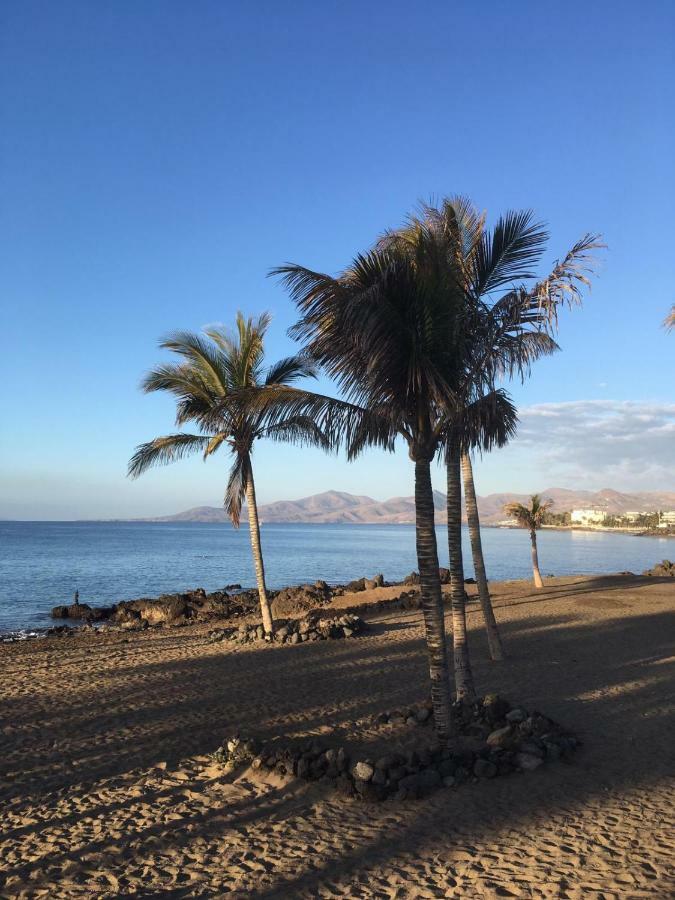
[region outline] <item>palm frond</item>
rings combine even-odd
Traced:
[[[226,373],[223,367],[223,355],[213,343],[204,336],[188,331],[176,331],[170,333],[161,341],[160,346],[173,352],[184,358],[189,366],[199,375],[212,391],[222,393],[227,392],[228,388]]]
[[[251,470],[250,457],[248,453],[239,453],[235,455],[233,464],[230,470],[224,498],[224,506],[235,528],[239,527],[242,507]]]
[[[281,384],[288,385],[304,377],[317,378],[317,365],[307,354],[297,354],[278,361],[269,368],[265,376],[264,385]]]
[[[664,326],[667,330],[671,330],[675,329],[675,305],[674,305],[664,321]]]
[[[472,268],[471,289],[474,297],[479,298],[506,284],[534,277],[532,267],[541,259],[549,234],[543,223],[535,221],[533,211],[510,211],[499,219],[492,231],[484,231],[472,257]]]
[[[138,446],[129,463],[127,475],[132,478],[137,478],[148,469],[156,465],[165,465],[188,456],[197,451],[205,451],[213,437],[206,435],[196,435],[177,433],[156,438],[151,441]]]
[[[519,503],[514,503],[506,504],[503,509],[505,513],[515,519],[520,525],[533,531],[541,527],[544,522],[546,515],[553,505],[553,500],[542,498],[540,494],[535,494],[530,497],[529,507]]]
[[[327,451],[333,450],[329,438],[314,420],[308,416],[299,415],[294,417],[289,417],[278,423],[266,428],[261,432],[261,436],[276,441],[291,443],[297,446],[315,446]]]

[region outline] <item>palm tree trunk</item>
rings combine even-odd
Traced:
[[[451,589],[453,636],[453,654],[456,692],[458,700],[472,700],[475,696],[475,691],[469,656],[466,621],[464,577],[461,540],[461,495],[460,456],[459,449],[452,449],[449,454],[447,464],[447,504],[449,559],[451,578]]]
[[[273,634],[273,621],[266,589],[264,567],[260,538],[260,531],[254,481],[252,471],[250,469],[246,485],[246,496],[248,511],[250,538],[261,610],[263,627],[266,634]]]
[[[490,655],[493,660],[503,660],[503,649],[490,597],[483,554],[478,510],[471,459],[468,452],[463,452],[461,458],[461,463],[468,525],[475,573],[479,598],[485,622]]]
[[[445,633],[444,615],[435,529],[433,496],[430,472],[430,461],[426,459],[415,459],[415,470],[416,546],[421,589],[422,607],[430,672],[431,692],[435,726],[441,740],[447,740],[451,733],[451,693]]]
[[[543,588],[543,583],[539,568],[536,530],[531,529],[530,533],[533,574],[535,587],[539,588]]]

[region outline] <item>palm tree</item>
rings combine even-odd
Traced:
[[[427,232],[442,249],[455,279],[459,279],[469,317],[474,350],[455,403],[463,396],[465,411],[470,409],[475,397],[493,391],[496,376],[519,374],[523,380],[534,360],[559,349],[549,332],[555,325],[560,304],[581,302],[581,287],[589,286],[590,252],[602,245],[596,235],[586,234],[553,269],[549,276],[528,292],[523,285],[514,288],[512,282],[534,278],[529,266],[540,258],[548,236],[542,225],[535,223],[531,212],[508,212],[490,232],[485,227],[485,219],[465,197],[446,198],[439,208],[422,204],[420,215],[412,216],[402,228],[386,233],[380,241],[380,247],[400,247],[415,259],[418,236]],[[463,471],[474,566],[492,659],[501,659],[503,653],[487,584],[470,456],[461,450],[461,438],[446,447],[449,556],[450,560],[455,672],[458,692],[470,697],[473,691],[466,642],[462,551],[460,465]],[[457,413],[451,428],[462,435],[461,413]],[[492,294],[508,284],[510,289],[495,302]],[[499,429],[497,418],[491,424]]]
[[[543,583],[539,568],[536,532],[544,522],[547,513],[553,505],[553,501],[544,499],[538,494],[531,495],[529,507],[519,503],[512,503],[504,506],[504,512],[516,520],[521,527],[529,529],[530,534],[534,585],[538,588],[543,588]]]
[[[397,436],[405,441],[415,472],[416,543],[434,717],[441,739],[450,735],[451,696],[430,468],[441,443],[446,421],[446,411],[454,404],[454,386],[464,369],[469,340],[460,320],[462,301],[445,260],[432,264],[436,247],[421,233],[416,250],[418,264],[426,255],[429,264],[414,265],[409,254],[394,247],[374,249],[357,257],[337,278],[296,265],[286,265],[273,271],[283,279],[299,309],[301,318],[291,333],[305,342],[307,351],[334,380],[345,395],[344,407],[334,400],[333,411],[349,431],[345,439],[350,459],[372,444],[392,449]],[[285,392],[291,410],[310,412],[306,400],[286,391],[274,391],[276,403]],[[310,415],[314,420],[319,411],[313,407]]]
[[[207,328],[202,335],[189,332],[171,333],[159,346],[178,355],[182,362],[163,364],[150,371],[141,382],[144,392],[165,391],[177,398],[176,426],[195,423],[200,433],[192,434],[181,432],[160,437],[138,446],[129,463],[128,474],[135,479],[153,465],[169,463],[199,451],[206,459],[222,447],[227,447],[233,456],[224,503],[234,527],[238,527],[244,498],[247,506],[250,535],[263,627],[267,636],[273,632],[273,621],[267,592],[252,463],[253,442],[261,438],[316,444],[328,449],[328,439],[308,416],[296,415],[281,416],[274,424],[265,424],[261,415],[242,401],[242,391],[288,385],[303,377],[315,377],[315,366],[305,355],[286,357],[264,371],[264,338],[271,320],[269,314],[246,318],[238,312],[235,335],[220,327]]]
[[[667,330],[671,330],[675,329],[675,305],[674,305],[664,321],[664,326]]]

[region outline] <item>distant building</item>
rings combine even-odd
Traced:
[[[604,523],[607,514],[606,511],[597,509],[576,509],[571,511],[571,523],[581,525],[591,525]]]
[[[635,522],[641,516],[645,514],[639,511],[628,511],[619,516],[619,518],[623,518],[630,522]]]
[[[675,510],[670,511],[664,511],[660,513],[659,518],[659,528],[665,528],[675,526]]]

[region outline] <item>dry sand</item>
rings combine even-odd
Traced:
[[[207,626],[52,640],[0,647],[2,735],[0,754],[0,894],[4,897],[193,897],[438,897],[667,898],[675,893],[675,732],[673,727],[675,643],[675,581],[618,577],[550,579],[541,593],[519,582],[494,586],[497,615],[510,658],[501,664],[489,662],[478,609],[468,614],[477,687],[541,710],[578,733],[585,745],[571,764],[550,764],[537,771],[440,791],[423,800],[373,805],[339,798],[322,787],[243,772],[227,775],[206,756],[237,728],[264,738],[283,733],[324,733],[336,724],[346,733],[371,713],[423,700],[427,675],[419,612],[372,613],[370,634],[356,639],[287,646],[236,647],[207,643]],[[362,595],[340,598],[339,607],[365,599]],[[384,588],[370,593],[372,599],[392,593]]]

